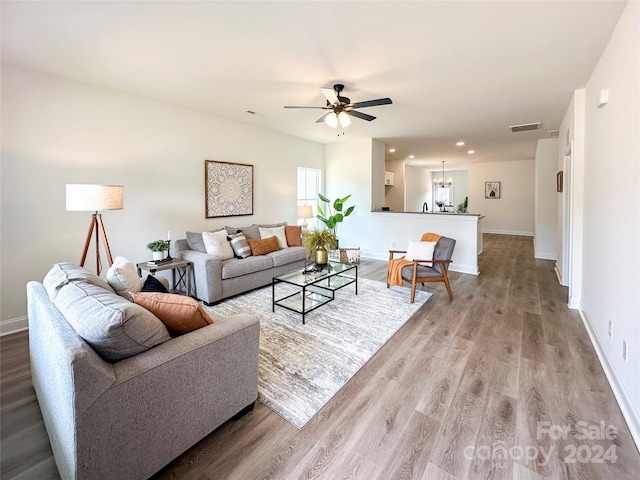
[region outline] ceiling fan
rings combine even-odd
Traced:
[[[333,128],[337,127],[339,123],[343,128],[351,124],[350,116],[358,118],[368,121],[373,121],[376,117],[357,111],[356,109],[381,105],[393,104],[391,98],[383,98],[361,102],[351,103],[350,98],[341,96],[344,85],[340,84],[334,84],[333,89],[324,87],[320,89],[328,101],[325,106],[284,106],[284,108],[307,108],[329,110],[330,111],[318,119],[315,123],[322,123],[323,121]]]

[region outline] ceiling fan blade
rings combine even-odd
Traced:
[[[351,108],[361,108],[374,106],[392,104],[392,100],[389,98],[381,98],[379,99],[371,100],[367,101],[359,102],[350,105]]]
[[[326,117],[332,113],[334,112],[329,112],[327,113],[318,119],[315,123],[322,123],[324,122]]]
[[[334,105],[341,103],[340,102],[336,93],[334,90],[335,89],[323,87],[321,91],[327,99],[329,103],[329,104]]]
[[[293,109],[325,109],[328,107],[310,106],[284,106],[284,108]]]
[[[376,119],[376,117],[366,114],[353,110],[345,110],[345,111],[348,115],[362,119],[367,121],[371,121],[375,119]]]

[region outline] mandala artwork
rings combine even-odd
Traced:
[[[253,165],[231,163],[209,160],[205,160],[206,218],[248,215],[253,215]]]

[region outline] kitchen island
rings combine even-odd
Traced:
[[[479,275],[478,256],[482,251],[482,218],[481,214],[463,213],[430,212],[424,213],[416,212],[372,211],[366,226],[357,237],[363,256],[388,260],[388,249],[406,250],[409,240],[419,240],[423,233],[431,232],[455,239],[456,245],[449,270],[476,275]]]

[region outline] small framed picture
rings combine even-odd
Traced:
[[[563,193],[563,171],[559,171],[557,174],[557,192],[561,193],[562,191]]]
[[[501,194],[500,191],[500,182],[491,181],[493,182],[485,182],[485,199],[499,199]]]

